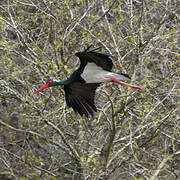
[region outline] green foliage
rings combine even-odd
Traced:
[[[172,178],[179,176],[179,167],[175,166],[178,160],[179,134],[179,91],[178,87],[179,69],[178,25],[179,20],[176,10],[178,5],[178,1],[171,3],[160,0],[149,3],[138,1],[87,1],[83,0],[73,1],[60,1],[43,1],[23,3],[19,1],[1,1],[0,6],[1,10],[0,15],[0,106],[0,114],[0,130],[2,147],[0,151],[3,161],[0,169],[3,173],[8,169],[9,174],[18,179],[95,179],[132,179],[137,180],[150,178],[159,179]],[[103,51],[107,51],[118,59],[113,61],[114,65],[113,71],[127,73],[132,77],[132,81],[140,84],[145,88],[145,92],[110,84],[104,84],[97,90],[96,103],[98,110],[94,117],[82,118],[74,113],[71,108],[66,107],[63,89],[59,87],[50,88],[31,98],[30,93],[36,90],[43,84],[51,79],[64,80],[71,74],[78,64],[78,60],[74,55],[77,51],[85,49],[90,43],[97,47],[102,46]],[[172,154],[168,161],[161,162],[168,154]],[[160,173],[155,173],[156,168],[160,168]]]

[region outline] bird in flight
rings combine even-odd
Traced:
[[[144,88],[139,86],[126,83],[126,81],[130,81],[130,77],[126,74],[119,74],[111,72],[112,67],[113,65],[112,60],[112,56],[106,53],[100,52],[96,52],[99,48],[94,49],[90,51],[91,45],[86,50],[78,52],[75,54],[80,60],[80,65],[78,69],[74,71],[68,79],[64,81],[55,81],[51,80],[49,81],[36,91],[30,94],[33,95],[41,91],[44,89],[55,86],[64,86],[65,95],[66,103],[68,107],[72,107],[74,111],[79,113],[82,118],[84,114],[87,118],[91,114],[93,117],[94,112],[98,112],[94,102],[95,92],[98,86],[103,82],[112,82],[116,83],[133,88],[144,90]]]

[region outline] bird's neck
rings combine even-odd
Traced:
[[[65,85],[66,83],[66,81],[55,81],[55,85]]]

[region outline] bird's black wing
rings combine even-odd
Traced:
[[[81,62],[80,67],[82,69],[89,63],[94,63],[98,66],[102,67],[102,69],[109,71],[111,71],[113,65],[112,60],[113,55],[112,57],[110,54],[106,53],[99,52],[95,52],[96,49],[91,51],[87,51],[90,49],[88,48],[87,50],[80,52],[79,52],[74,55],[78,56]]]
[[[101,51],[101,53],[90,51],[92,52],[87,52],[87,57],[88,55],[89,61],[87,62],[92,62],[96,64],[98,66],[103,67],[101,68],[108,71],[112,71],[111,70],[113,66],[112,60],[112,56],[110,56],[110,55],[106,53],[102,53]]]
[[[68,107],[72,107],[74,111],[79,113],[82,117],[84,114],[87,118],[89,115],[89,114],[93,116],[94,111],[96,112],[97,110],[95,105],[94,102],[95,93],[96,89],[100,84],[101,83],[88,83],[74,82],[74,83],[67,85],[64,86],[66,102]]]

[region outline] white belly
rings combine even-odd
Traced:
[[[82,74],[81,73],[81,77],[87,82],[85,83],[95,83],[108,82],[112,80],[108,79],[106,79],[104,78],[110,77],[115,78],[119,80],[126,80],[128,79],[123,76],[112,72],[111,72],[103,70],[102,68],[93,63],[88,63],[85,68]]]

